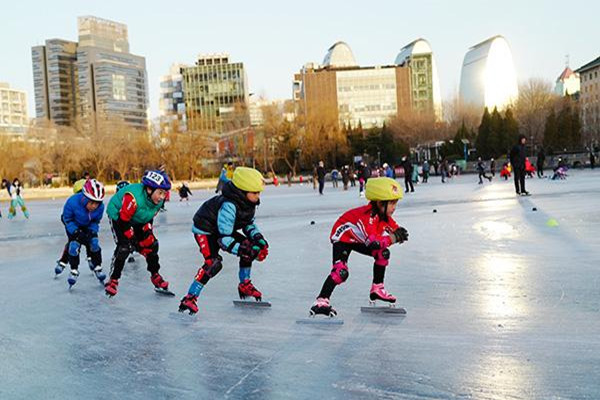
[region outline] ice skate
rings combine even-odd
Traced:
[[[158,293],[167,295],[172,296],[176,295],[175,294],[169,290],[168,285],[169,287],[169,283],[163,279],[161,275],[158,273],[154,273],[151,277],[151,281],[152,283],[155,287],[155,291]]]
[[[76,269],[71,269],[70,274],[70,275],[67,280],[70,289],[77,281],[77,279],[79,275],[79,271]]]
[[[369,306],[365,307],[361,307],[361,312],[370,313],[381,313],[402,314],[406,314],[406,310],[400,307],[396,307],[395,303],[396,301],[396,297],[386,291],[382,282],[379,284],[373,284],[371,288],[369,299]],[[383,306],[377,306],[375,302],[378,300],[388,303],[387,305]]]
[[[313,305],[310,309],[310,316],[314,317],[316,315],[324,315],[329,317],[333,317],[337,316],[337,312],[330,304],[329,299],[325,298],[317,298]]]
[[[180,305],[179,306],[179,312],[181,312],[188,311],[190,315],[192,315],[198,312],[197,300],[197,296],[191,294],[187,294],[181,301]]]
[[[55,274],[55,277],[61,274],[68,265],[67,263],[59,260],[56,265],[54,270]]]
[[[244,299],[247,297],[254,297],[258,303],[262,301],[262,293],[252,284],[251,280],[247,279],[238,285],[238,292],[240,299]]]
[[[118,279],[110,279],[110,280],[105,286],[105,293],[108,297],[112,297],[116,295],[117,294],[119,281]]]
[[[91,258],[88,258],[88,265],[90,269],[94,274],[96,277],[100,282],[100,283],[104,284],[104,280],[106,279],[106,274],[103,273],[102,268],[100,265],[96,266],[92,263]]]

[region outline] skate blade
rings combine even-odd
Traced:
[[[323,316],[325,317],[310,317],[296,320],[296,324],[313,325],[343,325],[344,321],[336,317]]]
[[[363,306],[360,311],[364,313],[387,314],[393,314],[406,315],[407,311],[403,307],[387,306]]]
[[[175,293],[167,289],[156,288],[156,286],[154,289],[157,293],[170,296],[175,296]]]
[[[241,300],[233,300],[233,302],[234,306],[241,307],[253,307],[260,308],[271,307],[271,303],[270,302],[262,301],[255,301],[247,300],[249,301]]]

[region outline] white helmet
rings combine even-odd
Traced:
[[[82,192],[84,196],[93,201],[102,202],[105,196],[105,190],[103,184],[95,179],[90,179],[86,181],[82,189]]]

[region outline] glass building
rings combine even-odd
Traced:
[[[471,47],[464,57],[461,75],[459,95],[461,103],[479,107],[482,109],[486,107],[491,110],[496,106],[500,111],[518,99],[518,92],[517,79],[510,48],[504,37],[497,35]]]
[[[177,125],[177,130],[182,132],[186,130],[187,119],[185,109],[185,103],[183,87],[183,77],[181,73],[182,64],[175,64],[171,66],[170,73],[160,78],[160,90],[159,105],[161,125],[173,127]]]
[[[126,25],[120,23],[90,16],[78,17],[79,43],[58,39],[47,40],[45,46],[36,46],[32,48],[33,70],[37,118],[51,120],[60,125],[74,125],[78,119],[89,124],[89,118],[98,116],[119,118],[135,128],[146,129],[148,104],[146,67],[144,58],[130,53]]]
[[[221,133],[243,128],[249,126],[247,77],[242,63],[229,63],[229,54],[214,54],[210,55],[201,55],[194,66],[185,66],[181,68],[188,130],[204,130]]]
[[[395,65],[405,66],[409,67],[411,71],[411,93],[413,110],[423,113],[434,113],[437,120],[442,120],[442,104],[440,84],[435,59],[430,45],[425,39],[419,38],[402,48],[395,61]]]
[[[333,116],[339,120],[340,125],[361,126],[365,128],[381,126],[389,119],[411,109],[409,67],[393,65],[370,67],[362,67],[358,66],[348,45],[343,42],[338,42],[329,48],[322,65],[306,64],[300,72],[294,76],[293,99],[302,104],[307,117],[309,118],[322,116],[326,118]]]
[[[11,89],[8,83],[0,82],[0,134],[17,135],[23,135],[29,124],[27,112],[27,107],[26,92],[21,90]]]
[[[73,125],[77,117],[78,94],[77,85],[77,43],[59,39],[46,40],[44,46],[36,46],[32,48],[32,55],[36,117],[40,119],[51,120],[59,125]]]

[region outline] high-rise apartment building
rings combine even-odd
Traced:
[[[582,126],[584,137],[596,145],[600,144],[600,56],[594,60],[584,65],[574,72],[579,73],[581,88],[579,99],[581,114]]]
[[[212,54],[210,55],[201,55],[194,66],[185,66],[181,68],[188,130],[204,130],[219,133],[232,131],[249,126],[248,105],[248,95],[247,79],[243,63],[230,63],[228,54]]]
[[[414,110],[423,113],[433,113],[438,121],[442,119],[442,106],[441,91],[435,58],[429,42],[424,39],[420,38],[405,46],[401,49],[395,60],[395,65],[406,66],[410,68],[411,90],[412,106]]]
[[[24,91],[10,88],[9,84],[7,83],[0,82],[0,134],[15,135],[22,135],[25,131],[29,124],[27,112],[27,107],[26,92]]]
[[[185,109],[185,101],[183,87],[183,77],[181,73],[182,64],[175,64],[171,66],[169,74],[165,75],[160,78],[160,90],[159,105],[161,125],[166,126],[173,126],[177,125],[177,130],[182,132],[186,130],[187,119]]]
[[[147,78],[144,58],[129,53],[127,25],[91,16],[78,17],[79,42],[54,39],[46,41],[45,46],[36,46],[32,48],[32,54],[37,118],[51,120],[60,125],[74,125],[78,119],[85,123],[91,118],[105,117],[121,119],[131,126],[143,129],[147,128],[147,111],[148,105]]]
[[[74,124],[78,116],[77,59],[77,43],[60,39],[45,40],[45,45],[32,47],[32,54],[35,102],[36,106],[36,118],[41,119],[51,120],[56,124],[70,126]]]

